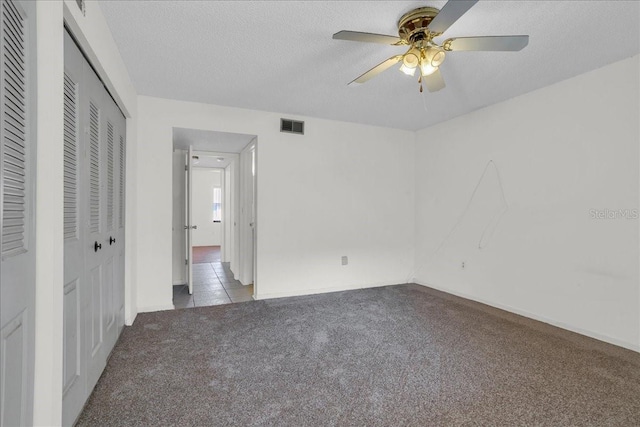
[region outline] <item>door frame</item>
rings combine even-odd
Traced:
[[[239,218],[240,222],[239,232],[240,236],[240,259],[251,250],[251,259],[249,264],[243,261],[239,263],[237,278],[243,285],[253,283],[254,287],[254,297],[257,293],[257,237],[258,223],[257,219],[258,191],[257,187],[258,177],[258,150],[257,137],[254,137],[243,149],[240,154],[239,169],[240,178],[239,181],[239,197],[242,201]],[[251,212],[243,211],[248,200],[243,197],[248,187],[247,176],[251,176],[251,185],[253,189],[253,198],[250,204]],[[247,162],[243,160],[242,153],[251,153],[253,150],[253,158],[249,160],[248,164],[251,164],[252,170],[249,175],[247,168]]]
[[[239,153],[234,153],[219,151],[193,150],[191,155],[208,156],[222,156],[233,160],[225,167],[213,169],[221,169],[226,172],[227,168],[232,167],[230,171],[230,181],[227,177],[223,172],[223,209],[223,219],[221,253],[221,261],[230,263],[231,270],[235,277],[244,283],[253,283],[253,297],[257,296],[257,286],[258,278],[257,267],[258,251],[257,247],[258,237],[258,160],[259,154],[258,143],[258,136],[254,136]],[[254,153],[254,167],[255,173],[253,177],[254,195],[253,203],[254,209],[253,219],[254,219],[252,242],[252,265],[253,275],[252,280],[246,280],[242,262],[243,257],[242,252],[243,246],[242,239],[244,226],[240,199],[244,193],[243,186],[241,153],[253,146]],[[187,194],[175,203],[182,203],[180,210],[186,213]],[[186,155],[187,149],[176,146],[174,141],[173,152],[180,151]],[[183,273],[188,274],[188,261]],[[231,224],[230,228],[225,226],[225,221]],[[187,188],[185,182],[182,188]],[[211,128],[212,133],[217,131]],[[182,276],[187,280],[186,274]],[[180,239],[184,242],[187,239]],[[184,223],[187,223],[186,217]]]
[[[222,233],[221,246],[221,261],[231,262],[235,255],[234,253],[230,251],[231,242],[234,241],[234,250],[238,245],[236,237],[238,233],[233,230],[233,226],[227,231],[226,222],[235,223],[239,222],[235,216],[238,210],[235,205],[234,200],[238,197],[233,197],[234,187],[238,187],[236,174],[231,174],[231,192],[232,197],[230,206],[227,206],[226,199],[226,179],[225,175],[226,167],[200,168],[203,169],[216,169],[221,171],[221,185],[223,201],[222,202],[222,225],[221,229]],[[239,163],[239,153],[232,153],[217,151],[192,150],[190,156],[224,157],[232,160],[227,167]],[[193,280],[189,276],[190,265],[192,258],[192,245],[188,244],[187,240],[184,236],[181,240],[184,245],[184,254],[187,261],[183,265],[182,277],[187,285]],[[187,217],[187,204],[190,200],[187,196],[187,181],[186,179],[187,171],[183,172],[185,178],[181,184],[183,195],[180,201],[182,204],[180,210],[184,216],[182,226],[192,226],[191,221]],[[174,148],[174,152],[178,150],[183,156],[185,169],[188,168],[187,159],[189,155],[189,151],[181,148]],[[172,257],[175,256],[174,251],[172,247]],[[175,180],[172,180],[172,186],[175,185]],[[192,171],[195,166],[192,164]]]
[[[231,221],[235,218],[231,216],[228,217],[227,212],[233,212],[232,207],[227,207],[226,198],[227,194],[226,187],[226,182],[225,171],[228,166],[237,162],[239,158],[239,154],[218,151],[194,150],[192,154],[197,156],[218,157],[224,157],[228,159],[232,159],[227,167],[198,167],[200,169],[215,169],[221,171],[222,208],[222,217],[221,230],[222,234],[221,241],[221,262],[225,262],[225,260],[230,258],[229,253],[229,248],[232,237],[227,235],[226,225],[226,221]],[[235,177],[232,175],[231,180],[232,184],[235,184]]]

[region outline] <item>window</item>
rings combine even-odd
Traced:
[[[213,222],[221,222],[222,214],[221,204],[222,198],[222,193],[220,187],[213,187]]]

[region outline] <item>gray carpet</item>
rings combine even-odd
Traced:
[[[402,285],[312,296],[251,302],[138,315],[134,325],[124,330],[104,373],[79,420],[78,426],[352,426],[521,425],[640,426],[640,354],[416,285]]]

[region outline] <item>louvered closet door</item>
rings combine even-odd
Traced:
[[[108,291],[105,287],[105,277],[108,277],[104,264],[106,251],[105,245],[106,227],[106,172],[105,163],[107,128],[107,112],[104,106],[106,96],[99,80],[87,63],[83,68],[83,86],[88,99],[84,107],[88,113],[84,166],[84,181],[88,187],[83,195],[87,221],[87,228],[85,242],[85,265],[87,278],[88,310],[86,319],[87,341],[88,390],[92,390],[106,364],[106,353],[104,319],[107,306],[105,299]]]
[[[118,117],[120,113],[115,105],[107,99],[103,106],[105,132],[104,145],[104,158],[102,164],[104,171],[103,178],[105,190],[105,202],[103,206],[105,227],[104,240],[101,251],[103,258],[103,304],[102,327],[104,331],[105,348],[108,354],[115,344],[119,330],[117,322],[118,306],[116,285],[117,281],[117,255],[116,250],[118,242],[117,235],[117,217],[116,204],[117,172],[116,167],[117,143],[119,123]]]
[[[64,306],[63,425],[72,425],[104,369],[108,357],[124,324],[124,152],[125,119],[70,36],[65,32],[64,119],[64,229],[65,271]]]
[[[126,122],[119,110],[116,113],[117,121],[114,150],[114,219],[113,230],[114,270],[114,301],[113,308],[119,335],[124,325],[124,294],[125,232],[125,182]]]
[[[85,330],[82,324],[88,310],[88,301],[87,282],[84,269],[85,236],[86,228],[83,224],[86,220],[81,203],[86,181],[82,179],[83,149],[81,138],[85,133],[82,124],[87,122],[87,110],[81,107],[88,101],[82,90],[83,74],[83,57],[67,33],[65,32],[64,49],[65,53],[64,90],[64,188],[64,284],[63,311],[64,315],[63,344],[63,425],[71,425],[81,410],[87,394],[87,371],[86,360],[83,356],[86,352],[84,336]]]
[[[0,6],[0,100],[1,104],[0,125],[1,142],[0,155],[0,200],[2,204],[0,250],[0,426],[30,425],[32,416],[33,398],[35,260],[35,161],[36,145],[35,122],[35,3],[3,0]]]

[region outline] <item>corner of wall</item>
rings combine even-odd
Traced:
[[[640,246],[640,229],[636,219],[598,220],[589,214],[592,208],[615,210],[637,209],[640,198],[639,165],[638,140],[640,136],[638,82],[639,55],[617,62],[430,127],[416,132],[416,282],[529,317],[637,351],[640,347],[640,267],[637,263]],[[494,161],[501,170],[481,187],[486,160]],[[484,251],[477,250],[486,230],[492,230],[492,244]],[[507,196],[508,212],[501,216],[500,194]],[[463,227],[458,226],[470,205],[472,214],[465,217]],[[474,202],[475,187],[483,196]],[[462,268],[460,260],[470,261]]]
[[[63,197],[61,190],[63,183],[63,173],[62,160],[52,163],[51,159],[62,159],[63,149],[63,130],[62,121],[55,118],[63,115],[63,92],[62,88],[64,63],[63,36],[63,11],[62,2],[36,2],[37,112],[36,199],[36,249],[35,351],[33,425],[60,425],[62,418],[62,385],[63,381],[61,369],[63,362],[63,296],[60,290],[64,287],[63,266]]]

